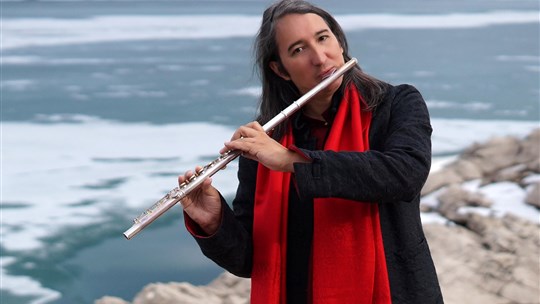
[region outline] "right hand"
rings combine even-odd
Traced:
[[[225,143],[225,147],[220,150],[220,154],[230,150],[237,150],[241,151],[243,157],[257,161],[266,167],[272,170],[286,172],[294,172],[294,163],[299,162],[311,162],[295,152],[288,149],[272,138],[265,132],[263,128],[258,122],[254,121],[238,128],[232,137],[230,141]]]
[[[204,232],[210,235],[215,233],[219,227],[221,219],[221,198],[219,193],[216,188],[212,186],[212,182],[211,178],[207,178],[201,185],[187,195],[180,201],[186,214],[202,228]],[[187,171],[184,175],[180,175],[178,178],[179,185],[195,174],[191,171]],[[194,170],[198,171],[202,168],[199,166]]]

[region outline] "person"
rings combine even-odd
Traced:
[[[326,11],[306,1],[282,0],[265,9],[255,43],[255,55],[262,82],[262,93],[257,120],[238,128],[220,152],[241,150],[238,173],[239,185],[231,208],[208,178],[182,201],[185,224],[206,256],[225,269],[238,276],[251,278],[251,303],[443,303],[436,272],[423,231],[419,209],[420,191],[427,178],[431,163],[431,128],[428,110],[420,93],[411,85],[391,85],[366,74],[357,65],[312,98],[305,106],[268,134],[261,126],[328,76],[350,59],[346,37],[338,22]],[[194,170],[178,177],[179,184],[193,176]]]

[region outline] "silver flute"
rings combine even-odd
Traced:
[[[188,179],[173,189],[148,209],[139,216],[133,220],[133,225],[123,233],[126,239],[131,239],[160,216],[188,195],[192,191],[198,187],[205,179],[212,176],[240,155],[242,151],[236,150],[231,150],[224,153],[214,160],[196,172]],[[315,95],[339,78],[347,71],[357,64],[357,58],[352,58],[331,75],[275,116],[262,127],[267,133],[285,120],[303,106]]]

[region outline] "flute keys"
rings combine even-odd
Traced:
[[[180,193],[180,189],[177,187],[175,188],[168,193],[170,194],[168,194],[170,198],[175,199],[179,197]]]

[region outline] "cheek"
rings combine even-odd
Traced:
[[[305,82],[308,77],[307,75],[309,75],[308,71],[300,65],[298,64],[287,65],[287,72],[289,76],[293,82],[298,87],[302,86],[302,83]]]
[[[311,79],[309,76],[310,74],[306,71],[307,72],[299,71],[295,71],[291,73],[290,72],[291,78],[291,79],[295,85],[299,88],[303,87],[310,86],[309,82],[310,84]]]

